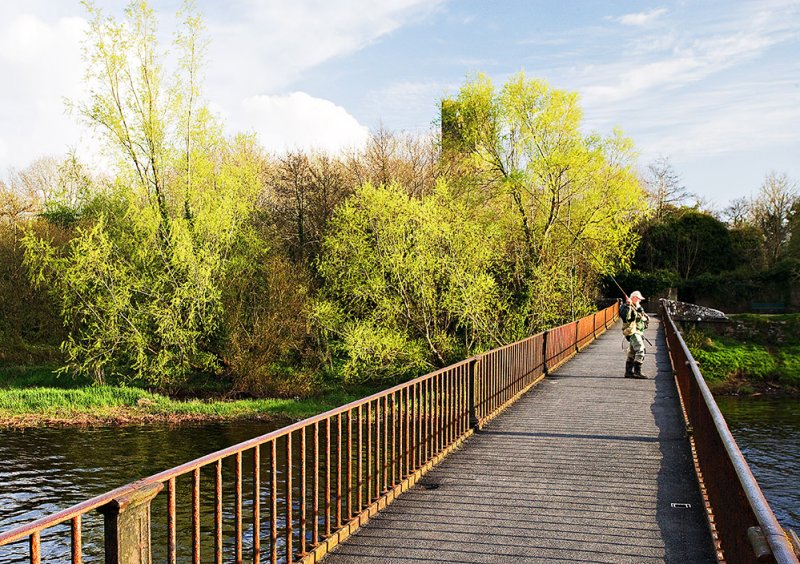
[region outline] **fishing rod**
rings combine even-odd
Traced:
[[[582,245],[584,250],[588,252],[589,256],[594,259],[598,266],[600,266],[602,273],[610,278],[621,292],[627,302],[630,299],[628,295],[621,286],[612,274],[605,272],[606,268],[602,262],[588,246],[571,230],[567,224],[556,215],[554,215],[554,219],[573,237],[573,240],[578,242]]]
[[[605,272],[605,266],[590,248],[570,229],[568,225],[561,220],[558,216],[554,216],[554,219],[572,236],[574,240],[580,243],[585,251],[590,255],[601,268],[601,272],[609,277],[623,294],[627,303],[630,298],[618,282],[613,275]],[[642,337],[650,346],[654,346],[652,342],[643,335]]]

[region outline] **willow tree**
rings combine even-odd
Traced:
[[[487,77],[480,75],[464,84],[456,96],[442,101],[443,153],[461,194],[486,214],[486,220],[502,226],[508,246],[508,263],[503,273],[505,290],[516,298],[518,315],[512,333],[522,334],[563,319],[565,313],[574,315],[588,307],[599,276],[628,266],[637,242],[633,229],[636,219],[645,209],[644,193],[633,170],[635,156],[632,142],[617,129],[607,138],[595,133],[585,135],[581,130],[582,113],[576,93],[551,88],[545,81],[529,79],[519,72],[498,91]]]
[[[395,184],[378,187],[366,184],[337,209],[332,217],[319,260],[319,271],[325,282],[323,290],[314,307],[314,318],[323,335],[323,344],[332,347],[330,360],[340,359],[345,379],[394,379],[415,374],[432,366],[442,366],[475,350],[503,344],[498,328],[504,305],[491,272],[500,242],[490,229],[473,220],[464,203],[453,197],[443,182],[431,194],[418,199],[408,195],[406,189]]]
[[[194,369],[213,370],[220,362],[216,346],[221,320],[221,288],[230,257],[249,215],[258,185],[258,166],[252,139],[241,137],[228,141],[201,100],[200,79],[205,45],[202,22],[188,2],[180,14],[181,28],[176,37],[177,69],[165,69],[157,38],[157,22],[152,9],[143,1],[130,2],[122,22],[105,16],[92,3],[85,4],[92,17],[85,42],[89,100],[74,106],[81,117],[103,137],[118,170],[113,190],[96,201],[71,244],[56,250],[48,242],[32,236],[27,239],[27,263],[35,280],[47,284],[58,298],[69,336],[62,346],[72,370],[94,375],[100,381],[112,374],[167,388],[179,382]]]

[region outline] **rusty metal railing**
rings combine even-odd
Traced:
[[[709,505],[711,525],[716,530],[723,559],[727,562],[776,562],[780,564],[798,564],[798,559],[786,534],[778,522],[731,433],[696,363],[662,300],[661,308],[669,352],[692,442],[698,475]]]
[[[492,419],[548,373],[589,343],[618,319],[617,303],[595,314],[474,357],[346,405],[208,455],[119,488],[0,535],[0,546],[28,541],[27,561],[37,564],[42,560],[43,540],[68,526],[68,560],[78,564],[84,559],[84,516],[96,510],[104,516],[102,550],[106,562],[150,562],[153,546],[162,547],[166,561],[222,561],[224,552],[231,551],[236,561],[315,562],[408,488],[488,420]],[[164,526],[158,533],[151,525],[151,508],[157,500],[166,514]],[[233,474],[232,491],[223,492],[223,471]],[[179,508],[187,513],[188,527],[178,528]],[[233,505],[232,512],[223,509],[223,498]],[[232,531],[233,541],[225,536]]]

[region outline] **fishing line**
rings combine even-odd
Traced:
[[[627,301],[629,297],[613,275],[605,272],[605,267],[598,257],[594,253],[584,242],[581,238],[580,238],[555,214],[554,219],[572,236],[575,241],[579,242],[588,253],[601,268],[601,273],[609,277],[621,292]],[[534,197],[533,200],[538,206],[538,201],[537,203]]]

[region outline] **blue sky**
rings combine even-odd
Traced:
[[[230,131],[254,130],[268,150],[313,146],[330,149],[363,143],[369,129],[382,124],[392,130],[425,131],[433,127],[441,97],[455,93],[468,76],[483,71],[499,86],[518,70],[549,81],[552,86],[577,91],[582,99],[585,129],[607,134],[616,125],[634,139],[642,167],[658,156],[668,156],[687,188],[721,207],[735,197],[754,195],[768,171],[785,172],[800,181],[800,0],[627,2],[573,1],[569,2],[446,0],[234,0],[227,2],[199,1],[210,35],[205,95],[213,110],[223,117]],[[97,142],[64,112],[63,98],[80,99],[85,93],[80,47],[86,16],[80,3],[67,0],[0,1],[0,177],[42,155],[58,155],[75,146],[90,159]],[[167,45],[181,2],[153,0]],[[119,16],[126,2],[108,0],[96,2],[107,13]]]

